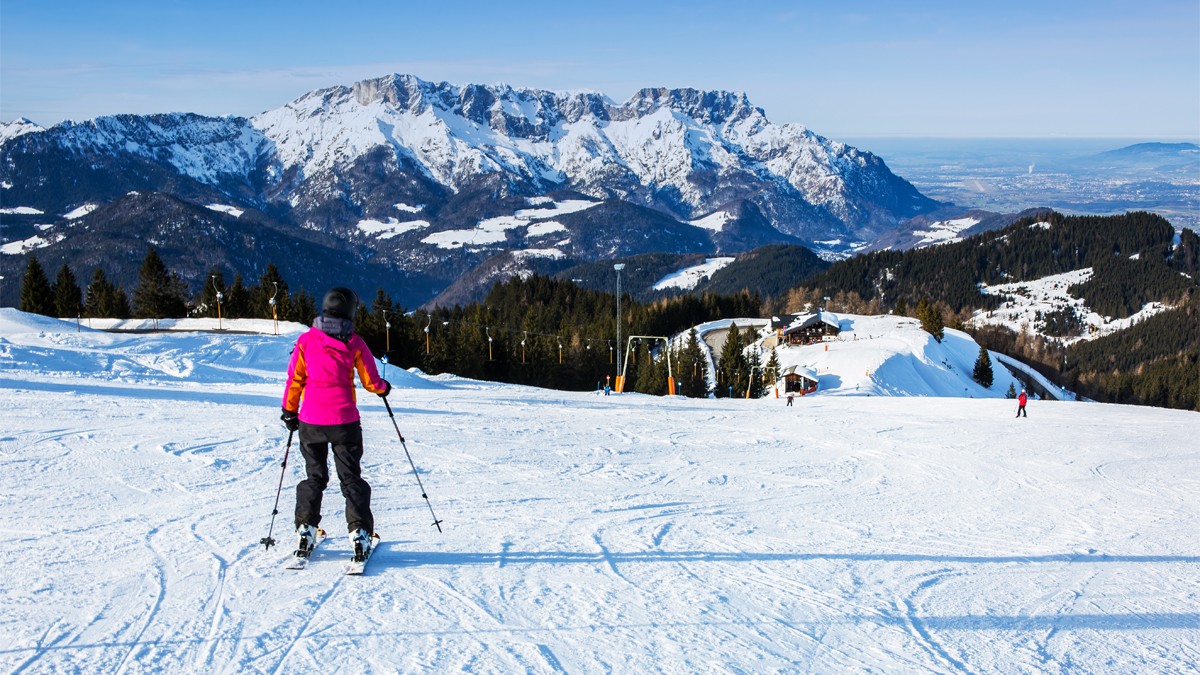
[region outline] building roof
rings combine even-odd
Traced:
[[[819,380],[816,372],[806,367],[793,365],[784,369],[783,373],[783,377],[786,377],[790,375],[795,375],[818,383]]]
[[[811,327],[821,323],[828,325],[840,331],[840,319],[836,314],[825,311],[819,311],[814,313],[794,314],[781,317],[772,317],[771,327],[777,330],[782,328],[785,334]]]

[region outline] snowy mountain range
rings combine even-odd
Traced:
[[[820,136],[797,124],[774,124],[740,92],[644,88],[622,104],[592,92],[561,92],[428,82],[409,75],[392,75],[316,91],[252,118],[176,114],[112,116],[42,128],[25,119],[0,126],[0,177],[5,253],[18,254],[38,249],[51,261],[81,262],[115,234],[157,244],[168,263],[195,252],[172,251],[173,234],[181,229],[205,230],[207,265],[249,264],[248,274],[273,261],[286,273],[314,275],[311,265],[290,270],[288,260],[234,259],[220,242],[270,232],[301,248],[326,246],[371,269],[373,284],[401,279],[418,295],[438,291],[492,255],[525,251],[590,261],[648,252],[735,253],[768,243],[804,243],[831,256],[843,255],[940,206],[894,173],[875,155]],[[173,198],[170,218],[146,218],[147,200],[157,193]],[[205,271],[185,270],[184,279],[202,277]],[[109,249],[107,257],[132,253]]]

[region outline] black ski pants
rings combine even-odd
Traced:
[[[336,425],[316,425],[300,422],[299,432],[300,448],[306,464],[306,479],[299,483],[296,489],[295,523],[297,527],[303,524],[319,525],[323,493],[329,482],[328,455],[332,446],[336,470],[345,502],[345,513],[349,532],[360,528],[370,532],[374,531],[373,516],[370,509],[371,488],[361,475],[361,461],[363,450],[361,422]]]

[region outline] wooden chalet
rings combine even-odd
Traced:
[[[840,320],[834,313],[824,311],[812,313],[787,315],[780,317],[772,317],[771,327],[776,330],[778,344],[791,345],[806,345],[824,341],[837,336],[840,332]]]
[[[784,391],[788,393],[795,393],[802,396],[817,391],[819,383],[816,373],[809,369],[795,366],[790,366],[784,370],[782,379],[785,381]]]

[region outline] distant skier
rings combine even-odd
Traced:
[[[297,556],[306,558],[317,541],[317,526],[320,522],[323,492],[329,481],[328,456],[331,445],[345,506],[345,515],[356,559],[368,553],[374,526],[370,505],[371,486],[361,477],[361,460],[363,453],[362,428],[356,402],[354,378],[356,372],[365,390],[385,398],[392,387],[379,374],[368,346],[354,331],[352,319],[359,304],[358,296],[350,289],[338,287],[326,292],[322,304],[322,314],[315,319],[311,328],[297,339],[288,368],[286,388],[283,395],[281,419],[289,431],[299,431],[300,448],[306,464],[306,477],[296,488],[295,526],[298,537]]]
[[[1022,389],[1018,397],[1018,404],[1017,417],[1027,417],[1026,409],[1027,395],[1025,390]]]
[[[791,407],[793,406],[794,398],[794,394],[790,392],[789,392],[787,396],[787,400],[786,405],[787,407]]]

